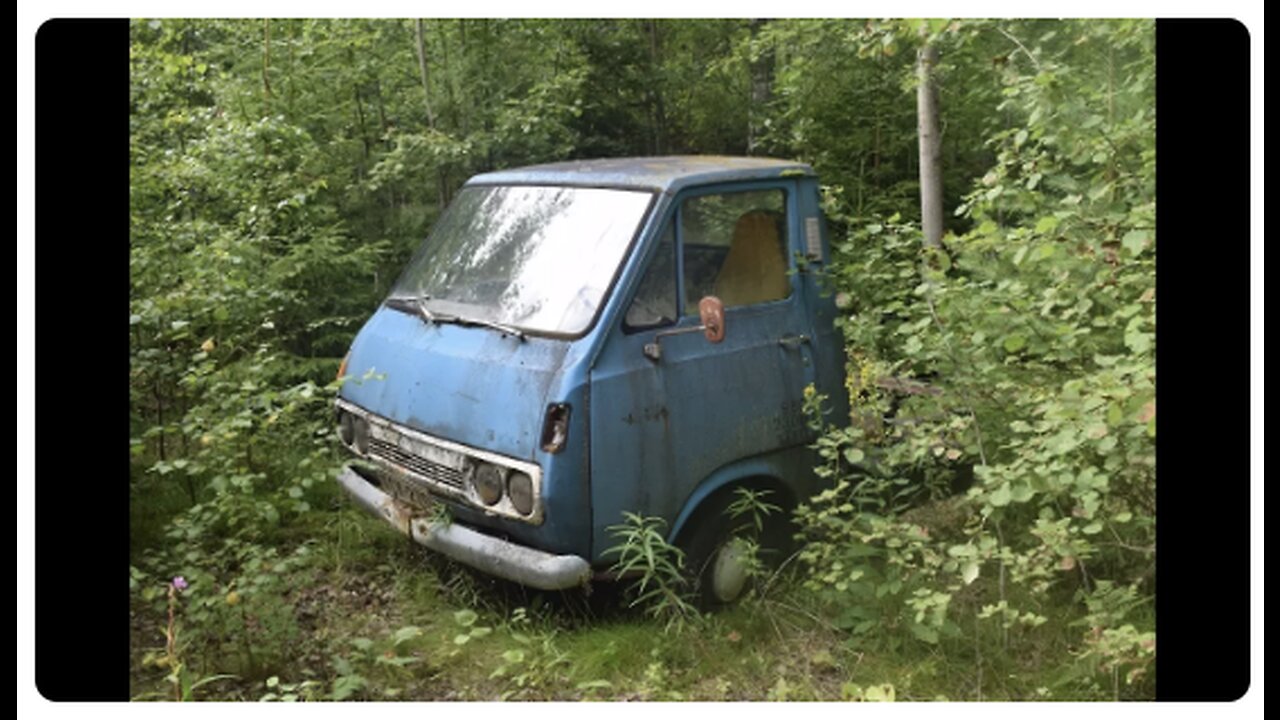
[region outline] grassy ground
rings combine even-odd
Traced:
[[[288,569],[281,593],[237,614],[224,632],[194,630],[181,597],[178,612],[178,650],[194,679],[227,674],[192,691],[196,699],[621,700],[824,700],[892,698],[898,700],[1112,699],[1105,677],[1073,675],[1073,647],[1081,633],[1068,622],[1076,613],[1067,598],[1044,598],[1047,625],[1005,634],[995,627],[975,626],[962,637],[931,645],[895,636],[856,640],[831,625],[813,599],[795,580],[783,577],[765,594],[697,622],[680,632],[664,632],[662,623],[627,605],[629,596],[621,584],[597,584],[589,596],[581,592],[542,593],[484,576],[413,545],[380,522],[345,504],[281,538],[282,546],[307,546],[306,562]],[[163,598],[144,600],[136,591],[131,614],[131,694],[138,699],[173,697],[163,659],[167,616]],[[974,617],[970,605],[982,590],[982,579],[952,605],[956,617]]]

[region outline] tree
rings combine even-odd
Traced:
[[[942,182],[941,163],[942,148],[939,127],[938,95],[934,75],[934,69],[938,62],[938,51],[935,44],[925,39],[917,53],[917,112],[918,120],[921,221],[923,233],[923,242],[926,247],[940,247],[943,230]]]

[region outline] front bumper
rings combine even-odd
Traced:
[[[416,542],[481,571],[531,587],[546,590],[556,590],[586,585],[591,577],[591,568],[587,560],[575,555],[556,555],[481,533],[456,523],[446,524],[420,517],[413,517],[411,509],[369,482],[350,467],[344,467],[338,478],[339,485],[368,512],[383,519]]]

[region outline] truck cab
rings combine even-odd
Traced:
[[[338,482],[364,507],[425,546],[492,574],[541,589],[561,589],[584,584],[609,569],[610,529],[631,513],[664,519],[671,540],[708,567],[724,541],[723,512],[735,487],[768,490],[771,503],[790,508],[817,490],[811,430],[803,412],[806,387],[828,396],[833,417],[847,417],[842,344],[834,325],[835,301],[820,286],[820,270],[830,257],[816,179],[806,164],[769,159],[694,156],[565,162],[480,174],[467,182],[409,263],[387,298],[356,336],[344,365],[336,412],[341,440],[361,461],[344,468]],[[715,600],[731,601],[742,585],[730,574],[707,580]]]

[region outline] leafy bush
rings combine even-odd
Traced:
[[[850,427],[828,429],[817,446],[835,486],[806,504],[799,516],[814,542],[806,552],[811,586],[828,596],[843,623],[857,631],[903,628],[929,644],[970,624],[949,619],[951,598],[989,572],[998,580],[975,591],[996,594],[977,618],[1033,628],[1045,621],[1032,607],[1014,607],[1013,587],[1033,598],[1060,586],[1077,589],[1091,613],[1085,651],[1130,683],[1142,680],[1155,649],[1149,623],[1119,626],[1120,618],[1091,610],[1116,582],[1147,599],[1154,593],[1154,145],[1152,28],[1149,22],[1064,23],[1019,43],[1024,56],[1003,66],[1000,111],[1012,122],[989,141],[997,161],[957,211],[974,222],[971,231],[947,238],[945,250],[920,249],[919,232],[896,217],[859,224],[835,244],[836,259],[828,279],[847,311],[842,324],[849,350]],[[935,537],[904,514],[914,498],[952,486],[971,467],[975,482],[961,501],[968,521],[948,537]],[[1107,63],[1082,62],[1087,52],[1106,52]]]

